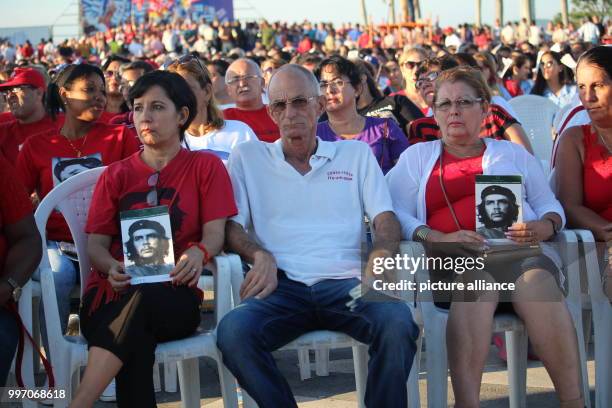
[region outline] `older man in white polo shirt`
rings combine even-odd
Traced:
[[[375,252],[390,254],[400,238],[400,229],[382,173],[367,144],[357,141],[324,142],[316,137],[317,119],[324,110],[325,98],[320,93],[317,81],[309,71],[296,65],[286,65],[274,74],[269,85],[270,113],[280,130],[281,139],[272,144],[254,141],[237,146],[230,157],[229,167],[239,212],[227,226],[227,241],[230,248],[253,266],[246,276],[241,291],[242,303],[222,320],[217,330],[218,343],[226,365],[261,408],[276,407],[288,408],[297,406],[288,384],[274,363],[271,352],[309,331],[324,329],[343,332],[370,346],[369,375],[365,399],[368,407],[405,407],[407,403],[406,383],[415,353],[418,330],[405,303],[386,299],[371,301],[350,295],[360,284],[363,217],[365,212],[372,221],[376,238]]]

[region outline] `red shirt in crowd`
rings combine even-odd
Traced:
[[[37,137],[27,139],[18,157],[17,168],[28,192],[36,191],[41,200],[50,192],[52,188],[73,175],[92,168],[108,165],[127,157],[140,149],[137,142],[125,127],[95,123],[85,137],[70,141],[58,132],[43,134]],[[60,213],[54,211],[51,215],[47,224],[47,239],[61,241],[72,241],[68,227]]]
[[[584,205],[589,208],[608,221],[612,223],[612,161],[606,147],[599,143],[597,135],[590,125],[582,125],[584,150],[583,179]]]
[[[7,111],[5,112],[0,113],[0,123],[8,122],[11,121],[16,120],[16,119],[12,113],[13,112]]]
[[[27,124],[20,123],[17,119],[9,122],[0,123],[0,151],[12,165],[16,165],[18,154],[26,140],[30,137],[34,137],[42,134],[58,132],[63,123],[63,114],[54,121],[50,116],[45,116],[42,120]]]
[[[511,126],[519,122],[499,105],[491,104],[489,107],[489,112],[483,121],[481,127],[480,138],[491,138],[499,140],[505,140],[505,131]],[[427,117],[414,120],[410,125],[408,137],[410,146],[417,143],[436,140],[441,137],[441,132],[434,117]]]
[[[481,155],[475,157],[461,158],[450,154],[444,151],[442,156],[443,164],[443,178],[444,188],[462,229],[475,231],[476,225],[476,217],[475,176],[483,173],[482,164],[484,149]],[[440,167],[438,160],[431,173],[427,183],[426,190],[427,225],[433,229],[446,233],[458,231],[450,210],[444,197],[439,178]]]
[[[504,80],[504,85],[507,90],[512,97],[523,95],[523,92],[520,85],[520,81],[511,79],[508,79]]]
[[[199,242],[202,238],[202,226],[209,221],[233,216],[237,214],[230,178],[221,160],[214,155],[203,151],[190,151],[183,149],[160,171],[157,185],[159,204],[167,206],[169,210],[175,261],[186,250],[189,242]],[[115,259],[123,261],[123,254],[119,220],[120,211],[149,208],[146,198],[151,189],[147,181],[156,171],[144,163],[139,152],[124,160],[111,164],[99,179],[92,200],[86,229],[86,233],[112,236],[110,252]],[[88,279],[86,291],[97,288],[98,292],[92,304],[92,311],[100,304],[102,295],[106,295],[106,301],[111,301],[114,297],[105,275],[93,270]]]
[[[118,115],[117,113],[113,113],[108,111],[103,111],[98,120],[98,122],[109,124],[113,118]]]
[[[17,223],[26,217],[32,214],[33,210],[31,202],[23,186],[19,180],[16,170],[10,165],[8,161],[0,156],[0,276],[2,276],[6,260],[6,255],[8,248],[8,244],[6,238],[3,233],[5,226]]]
[[[237,108],[228,108],[223,111],[224,118],[227,120],[236,120],[241,121],[247,124],[261,141],[272,143],[280,138],[280,134],[279,129],[267,112],[266,105],[261,108],[256,110],[245,110]]]

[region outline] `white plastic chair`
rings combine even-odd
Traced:
[[[300,361],[300,375],[302,379],[310,377],[310,362],[308,350],[315,349],[317,353],[328,353],[329,349],[351,347],[353,351],[357,399],[359,408],[365,408],[364,400],[367,376],[367,345],[361,343],[342,333],[324,330],[307,333],[281,348],[280,350],[297,350]],[[417,350],[408,380],[408,400],[410,408],[420,407],[419,387],[418,383],[420,355],[423,335],[419,335],[417,342]],[[232,293],[235,307],[241,302],[239,292],[244,276],[241,262],[233,257],[232,262]],[[320,356],[319,361],[324,363],[317,366],[317,375],[329,375],[328,363],[328,356]],[[243,391],[244,408],[256,408],[257,404],[247,393]],[[420,313],[411,307],[411,311],[421,331],[422,325]],[[410,252],[410,243],[402,243],[402,250]]]
[[[603,290],[601,275],[597,255],[594,238],[591,232],[587,230],[572,230],[576,235],[583,248],[589,291],[591,300],[594,335],[595,375],[596,379],[595,388],[595,408],[607,408],[612,406],[612,351],[610,347],[612,343],[612,307],[609,300]]]
[[[87,345],[84,338],[63,336],[61,332],[55,288],[46,249],[45,228],[49,216],[55,208],[62,213],[68,224],[75,243],[80,265],[81,282],[86,282],[90,265],[86,250],[86,236],[84,230],[91,197],[97,180],[104,168],[97,168],[79,174],[69,179],[51,191],[40,204],[35,214],[36,222],[43,239],[43,256],[40,268],[41,282],[46,324],[57,389],[66,389],[67,399],[54,401],[54,407],[67,406],[79,381],[81,367],[87,364]],[[156,347],[155,358],[156,363],[171,363],[178,362],[182,407],[200,407],[200,391],[198,358],[202,356],[214,358],[218,365],[223,398],[225,407],[237,407],[234,379],[221,362],[213,332],[199,330],[193,335],[185,339],[161,343]],[[230,263],[226,257],[215,257],[218,271],[215,278],[217,320],[231,309]],[[199,280],[199,288],[209,283],[212,278]]]
[[[542,162],[546,173],[548,171],[553,145],[552,129],[554,116],[558,109],[556,105],[545,97],[534,95],[523,95],[511,99],[509,103],[515,111],[521,124],[529,139],[534,152],[534,156]]]
[[[572,317],[577,338],[580,368],[581,382],[581,387],[585,405],[590,408],[590,391],[588,378],[586,344],[585,340],[583,322],[583,303],[580,278],[580,268],[578,244],[577,238],[573,230],[564,230],[559,232],[555,238],[563,263],[563,267],[567,281],[568,292],[565,302]]]

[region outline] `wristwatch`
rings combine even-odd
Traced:
[[[553,227],[553,234],[556,235],[561,231],[561,227],[557,225],[557,223],[551,218],[546,217],[545,219],[549,220],[551,223]]]
[[[12,290],[12,297],[16,304],[21,296],[22,290],[22,289],[19,285],[13,278],[9,277],[4,281],[6,282],[11,286]]]

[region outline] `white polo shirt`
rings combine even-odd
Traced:
[[[279,268],[284,270],[289,278],[310,286],[322,280],[360,277],[364,213],[372,220],[380,213],[393,210],[391,198],[382,172],[368,145],[359,141],[326,142],[319,139],[317,151],[310,159],[311,171],[303,176],[286,161],[280,139],[274,143],[251,141],[236,146],[229,159],[229,169],[239,214],[231,219],[242,225],[260,245],[273,254]]]

